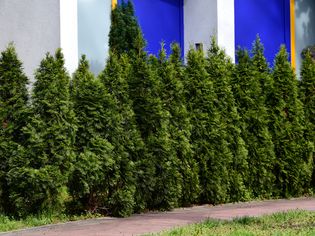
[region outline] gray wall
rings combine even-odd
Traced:
[[[79,56],[85,54],[89,60],[91,65],[91,69],[96,75],[104,68],[105,64],[106,57],[108,56],[108,37],[110,25],[111,0],[78,0],[78,32]]]
[[[59,0],[0,0],[0,51],[4,50],[9,42],[14,42],[19,56],[23,61],[26,74],[32,78],[35,70],[47,51],[54,52],[60,45],[60,21]]]
[[[297,69],[297,73],[299,73],[301,64],[301,53],[304,48],[311,45],[315,45],[315,1],[313,0],[295,0],[295,10],[296,20],[295,24],[296,38],[296,55]]]
[[[217,22],[218,17],[217,12],[217,0],[184,0],[184,46],[185,54],[189,50],[190,46],[195,46],[195,43],[203,43],[204,50],[208,49],[210,42],[210,35],[217,35],[217,28],[218,20]]]
[[[184,0],[184,47],[185,53],[188,51],[190,46],[195,46],[196,43],[202,43],[204,51],[208,49],[211,41],[210,37],[214,35],[217,39],[219,46],[224,49],[234,62],[235,56],[235,49],[234,4],[234,0]]]

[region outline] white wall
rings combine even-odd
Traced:
[[[202,43],[205,51],[209,48],[210,44],[210,38],[213,34],[217,37],[218,43],[234,61],[235,57],[235,53],[234,12],[234,0],[184,0],[184,47],[185,53],[188,51],[190,46],[195,46],[195,43]]]
[[[91,70],[96,74],[103,70],[105,65],[105,61],[108,55],[108,37],[110,26],[111,0],[78,0],[78,19],[79,51],[79,56],[85,54],[89,60],[91,65]]]
[[[225,49],[226,53],[230,56],[233,62],[235,61],[235,27],[234,6],[234,0],[218,0],[217,3],[217,11],[218,21],[217,28],[218,26],[217,37],[219,46],[220,46]]]
[[[0,51],[5,49],[9,42],[14,42],[19,58],[23,61],[26,74],[32,79],[34,71],[38,66],[41,60],[43,59],[46,52],[55,53],[56,48],[60,47],[60,21],[59,0],[0,0]]]
[[[77,0],[60,0],[60,46],[63,51],[65,59],[65,65],[69,72],[72,73],[76,70],[78,63],[78,27]]]
[[[190,47],[194,47],[196,43],[202,43],[205,51],[206,51],[210,44],[210,39],[211,35],[217,35],[217,0],[184,0],[184,49],[185,55]]]

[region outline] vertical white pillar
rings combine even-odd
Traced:
[[[77,0],[60,0],[60,46],[63,51],[65,59],[65,65],[69,72],[73,73],[77,67],[78,63],[78,25],[77,4]]]
[[[217,28],[217,37],[219,46],[220,46],[225,49],[226,53],[230,56],[233,62],[235,61],[235,27],[234,6],[234,0],[217,0],[217,16],[218,18],[217,23],[218,21]]]

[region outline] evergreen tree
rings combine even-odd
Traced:
[[[11,157],[15,157],[20,155],[20,152],[23,152],[23,146],[25,142],[25,138],[21,129],[26,125],[28,118],[28,108],[27,104],[28,100],[28,93],[27,88],[28,80],[23,71],[22,64],[17,56],[14,46],[10,44],[5,51],[2,52],[0,58],[0,119],[1,123],[0,128],[0,201],[0,211],[3,211],[9,214],[14,212],[9,197],[9,187],[7,181],[7,174],[9,170],[9,164]]]
[[[132,73],[129,81],[130,91],[130,96],[133,102],[133,108],[136,116],[136,120],[142,137],[151,156],[147,161],[152,173],[147,173],[152,177],[146,182],[147,189],[144,195],[149,208],[164,209],[169,209],[177,206],[179,198],[181,197],[181,175],[176,167],[179,165],[175,150],[173,149],[169,127],[169,121],[170,115],[164,108],[160,96],[160,91],[161,85],[158,79],[158,75],[154,65],[150,65],[146,54],[143,49],[144,45],[140,33],[135,42],[137,46],[137,51],[132,60]]]
[[[186,108],[183,81],[183,68],[182,68],[180,55],[181,55],[179,46],[176,44],[172,45],[172,53],[169,60],[167,60],[163,43],[159,56],[158,65],[157,64],[158,74],[161,85],[161,97],[165,110],[169,111],[170,117],[169,129],[173,148],[176,152],[176,155],[178,159],[179,166],[175,167],[179,170],[183,182],[182,185],[182,196],[181,203],[184,205],[189,205],[195,202],[198,199],[199,189],[198,166],[193,155],[192,146],[190,142],[191,130],[190,119],[189,114]]]
[[[262,96],[263,96],[265,100],[265,105],[270,98],[273,88],[273,81],[268,63],[264,55],[264,47],[258,35],[257,35],[256,39],[253,45],[252,52],[253,57],[252,58],[252,65],[255,71],[255,77],[260,81],[261,85]]]
[[[64,59],[61,50],[57,50],[55,58],[48,54],[42,61],[39,68],[36,73],[32,99],[33,103],[30,122],[25,129],[25,133],[28,138],[26,145],[26,151],[22,157],[11,158],[10,166],[10,171],[8,175],[11,192],[10,196],[17,210],[19,215],[23,215],[35,213],[43,211],[55,211],[62,210],[64,202],[67,197],[67,190],[66,185],[71,171],[74,158],[73,146],[76,128],[74,124],[74,115],[69,95],[69,77],[64,67]]]
[[[94,134],[100,135],[101,139],[106,139],[107,143],[111,144],[112,148],[108,145],[104,145],[105,150],[101,152],[101,163],[103,163],[102,170],[107,183],[99,184],[105,188],[99,188],[99,197],[103,197],[103,202],[100,202],[108,208],[110,214],[117,216],[127,216],[133,213],[135,203],[134,200],[135,189],[134,164],[126,147],[128,144],[126,140],[131,134],[124,131],[124,115],[118,108],[119,106],[117,101],[99,79],[94,79],[93,85],[82,84],[82,89],[78,89],[78,93],[85,97],[79,98],[78,105],[76,109],[79,114],[83,112],[82,117],[86,119],[82,121],[81,125],[86,128],[86,124],[92,125],[86,132],[94,133],[90,131],[93,126],[95,130]],[[82,64],[78,72],[78,77],[88,78],[85,81],[92,76],[88,68],[86,60],[82,60]],[[94,105],[97,111],[95,115],[89,113],[93,111],[91,101],[94,100]],[[73,81],[76,86],[76,81],[80,81],[79,78]],[[99,89],[93,92],[94,86]],[[86,94],[83,93],[84,90],[88,90]],[[92,119],[99,121],[95,123]],[[84,104],[85,108],[80,107]]]
[[[304,138],[304,116],[302,104],[298,97],[298,91],[297,87],[298,83],[293,70],[288,60],[288,55],[284,46],[282,47],[276,57],[273,72],[274,87],[272,94],[268,102],[271,116],[270,121],[270,130],[273,137],[273,141],[275,148],[275,154],[277,158],[275,172],[277,189],[282,197],[293,196],[297,196],[307,192],[310,186],[310,181],[312,169],[311,168],[312,165],[310,145]]]
[[[74,75],[72,86],[72,98],[74,106],[74,111],[77,117],[77,121],[78,131],[76,136],[75,151],[77,156],[73,173],[69,181],[70,191],[73,198],[73,202],[78,205],[75,207],[83,210],[87,210],[91,212],[95,212],[104,206],[109,196],[109,191],[117,179],[117,168],[113,153],[113,147],[108,141],[104,132],[106,129],[106,117],[108,116],[107,109],[104,105],[108,99],[104,91],[104,88],[99,80],[95,79],[93,75],[89,70],[89,65],[84,55],[80,61],[79,66]]]
[[[223,125],[226,130],[226,140],[229,145],[229,148],[232,154],[232,159],[226,159],[225,163],[228,167],[230,182],[229,191],[230,201],[238,201],[248,199],[248,192],[245,185],[245,181],[248,175],[248,153],[243,139],[241,135],[241,128],[243,124],[238,112],[231,86],[231,80],[234,66],[226,55],[224,51],[219,48],[215,38],[212,38],[211,46],[208,53],[206,68],[209,75],[209,79],[213,82],[214,90],[216,97],[214,104],[221,115],[221,125]]]
[[[305,54],[301,69],[301,74],[300,91],[300,98],[304,105],[305,116],[306,122],[306,126],[305,135],[306,139],[313,143],[313,148],[315,143],[315,63],[309,51],[305,53]],[[313,169],[313,173],[312,182],[313,188],[315,188],[315,172]],[[313,167],[315,164],[315,156],[313,151]]]
[[[135,15],[133,6],[132,2],[128,0],[126,3],[124,0],[112,10],[111,19],[111,26],[109,36],[109,46],[111,51],[117,53],[119,56],[123,53],[132,53],[137,51],[136,40],[139,34],[142,34]]]
[[[131,173],[121,173],[124,175],[131,175],[135,177],[135,182],[137,183],[135,197],[136,205],[136,211],[142,210],[145,205],[144,199],[142,195],[145,190],[146,192],[145,182],[151,177],[146,175],[151,172],[147,170],[146,162],[148,154],[137,126],[134,112],[132,108],[132,102],[129,95],[129,86],[127,80],[131,72],[131,66],[129,57],[125,54],[121,54],[120,58],[114,53],[110,53],[110,56],[107,62],[106,68],[100,76],[101,80],[115,101],[116,105],[115,108],[119,115],[120,120],[119,123],[122,128],[120,134],[115,135],[118,136],[116,141],[117,145],[121,145],[128,155],[127,158],[134,163],[134,167]]]
[[[254,65],[246,50],[240,49],[237,53],[238,63],[233,83],[234,96],[240,113],[242,116],[242,121],[244,124],[242,131],[242,136],[247,146],[248,154],[248,162],[251,169],[248,173],[247,182],[254,198],[261,197],[270,197],[274,189],[273,187],[275,179],[273,174],[273,170],[275,159],[274,148],[268,126],[268,114],[260,82],[261,73],[258,68]]]
[[[209,78],[209,75],[206,70],[206,61],[203,52],[199,50],[197,51],[190,49],[187,56],[187,64],[185,72],[185,83],[186,97],[188,110],[191,116],[192,131],[191,138],[193,146],[195,158],[199,166],[199,176],[201,191],[200,198],[200,202],[216,204],[229,201],[229,189],[230,185],[229,170],[229,166],[232,160],[232,154],[229,148],[229,144],[226,140],[227,135],[220,112],[215,104],[217,98],[214,90],[213,83]]]

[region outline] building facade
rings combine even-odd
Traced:
[[[205,50],[209,47],[211,35],[215,35],[220,46],[224,48],[229,56],[235,61],[235,52],[239,46],[250,48],[258,33],[264,43],[268,62],[272,65],[274,57],[281,44],[286,45],[293,65],[298,69],[301,63],[301,51],[307,46],[315,44],[315,0],[182,0],[131,0],[135,8],[135,12],[147,43],[146,50],[150,53],[156,54],[160,48],[160,43],[164,41],[166,46],[173,42],[178,42],[183,48],[183,57],[190,47],[201,47]],[[108,35],[110,27],[110,13],[112,8],[123,0],[0,0],[0,50],[4,49],[9,42],[14,42],[20,57],[23,61],[26,73],[31,77],[46,52],[54,52],[59,46],[64,50],[66,65],[70,73],[74,71],[77,66],[78,60],[81,54],[86,54],[91,64],[92,71],[98,73],[103,69],[108,52]]]

